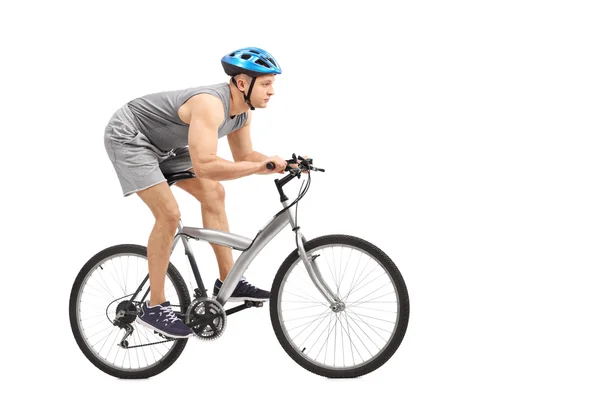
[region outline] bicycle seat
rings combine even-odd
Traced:
[[[195,173],[188,171],[184,171],[186,172],[179,172],[171,174],[166,174],[165,177],[166,178],[169,185],[170,186],[176,182],[179,181],[187,179],[196,177]]]

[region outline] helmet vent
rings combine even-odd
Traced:
[[[270,66],[264,61],[260,59],[257,59],[255,62],[255,63],[263,66],[267,68],[270,68]]]
[[[242,59],[247,60],[251,58],[252,56],[249,54],[243,54],[241,57]]]
[[[234,53],[232,53],[228,56],[233,57],[235,55],[235,51]]]
[[[260,54],[258,51],[254,50],[249,50],[249,52],[256,54]]]

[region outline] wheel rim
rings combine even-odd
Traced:
[[[309,257],[319,254],[316,262],[323,277],[332,291],[340,297],[345,306],[343,310],[335,312],[313,284],[300,257],[287,271],[279,288],[277,310],[281,328],[288,342],[299,355],[315,366],[340,371],[358,368],[367,364],[375,359],[388,347],[400,324],[400,299],[395,282],[380,262],[361,249],[352,245],[326,244],[306,252]]]
[[[124,300],[128,301],[148,272],[147,258],[137,253],[120,253],[103,259],[92,268],[83,280],[77,296],[76,317],[79,332],[86,346],[97,359],[111,368],[127,372],[147,370],[158,364],[174,350],[176,341],[170,341],[154,345],[124,349],[118,346],[126,331],[112,324],[115,318],[117,305]],[[133,334],[127,338],[130,347],[164,340],[149,329],[134,321],[130,324],[134,329]],[[165,292],[166,300],[170,301],[175,311],[179,311],[180,299],[168,274],[165,280]],[[139,301],[146,291],[149,285],[147,281],[135,300]]]

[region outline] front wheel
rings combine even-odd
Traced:
[[[341,301],[333,308],[313,284],[297,250],[293,251],[282,264],[274,279],[271,291],[270,308],[271,321],[277,338],[288,355],[304,368],[316,374],[333,378],[352,378],[372,372],[388,361],[398,348],[406,332],[409,315],[409,297],[403,277],[391,259],[376,246],[360,238],[344,235],[330,235],[316,238],[304,244],[308,258],[313,259],[327,285]]]

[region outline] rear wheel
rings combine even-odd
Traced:
[[[325,281],[341,301],[333,308],[316,288],[296,250],[289,255],[276,274],[271,290],[270,309],[271,320],[276,335],[284,350],[302,367],[314,373],[331,378],[350,378],[370,373],[388,361],[398,348],[406,332],[409,315],[409,299],[405,283],[398,269],[389,257],[373,244],[359,238],[345,235],[330,235],[313,239],[304,244],[308,257],[313,257]]]
[[[147,378],[158,374],[172,365],[186,347],[187,339],[172,340],[159,336],[154,331],[135,322],[136,315],[149,287],[148,279],[135,299],[130,298],[148,274],[147,248],[139,245],[126,244],[111,247],[101,251],[90,259],[78,274],[71,291],[69,309],[71,328],[76,341],[85,356],[99,369],[113,376],[129,379]],[[169,262],[165,283],[165,295],[176,313],[185,312],[190,303],[190,296],[185,282],[175,267]],[[134,329],[124,343],[125,347],[119,346],[126,333],[126,325]]]

